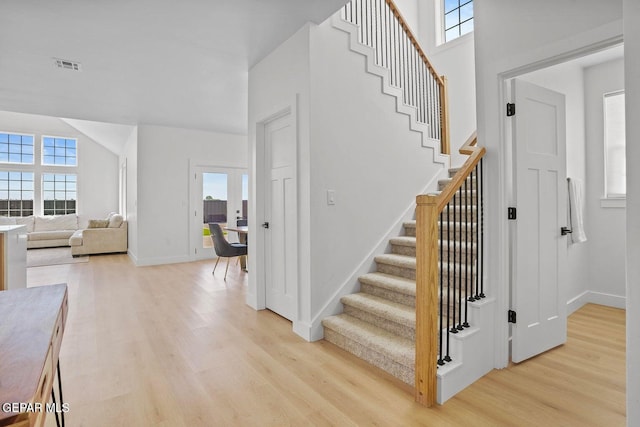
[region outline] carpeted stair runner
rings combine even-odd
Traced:
[[[408,221],[404,224],[404,235],[390,239],[391,253],[375,256],[377,271],[359,277],[361,292],[340,298],[344,308],[344,313],[323,319],[324,339],[380,368],[410,385],[414,384],[415,345],[416,243],[416,221]],[[445,284],[448,277],[448,271],[455,271],[464,278],[468,274],[464,262],[472,263],[475,256],[475,243],[462,243],[453,241],[463,234],[471,235],[472,231],[465,219],[475,219],[475,209],[467,209],[467,215],[460,215],[464,210],[464,206],[451,209],[451,219],[456,210],[456,220],[445,221],[439,225],[443,232],[444,240],[440,244],[446,249],[442,251],[445,268],[442,274]],[[453,250],[461,247],[470,249],[468,259],[454,259]],[[471,205],[475,200],[475,191],[468,190],[466,201],[464,194],[462,199]],[[441,180],[438,187],[442,189],[450,180]],[[464,298],[464,295],[457,295],[456,299]],[[447,239],[452,239],[452,245],[448,244]],[[451,169],[450,176],[455,173],[455,169]],[[452,299],[448,305],[454,304]]]

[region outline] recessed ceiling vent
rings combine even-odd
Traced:
[[[54,58],[57,67],[59,68],[71,70],[76,71],[81,71],[81,64],[78,62],[71,61],[57,58]]]

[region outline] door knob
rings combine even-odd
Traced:
[[[572,230],[567,227],[562,227],[561,230],[561,235],[563,236],[572,233]]]
[[[263,228],[268,229],[269,227],[269,222],[264,222],[262,225]]]

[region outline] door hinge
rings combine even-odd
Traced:
[[[506,114],[508,117],[516,115],[515,114],[515,103],[507,103],[506,106]]]
[[[515,207],[508,207],[508,219],[511,220],[516,220],[517,216],[517,211]]]
[[[512,310],[509,310],[508,313],[508,323],[516,323],[516,312]]]

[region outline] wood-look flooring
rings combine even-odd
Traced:
[[[69,287],[69,314],[60,356],[65,400],[71,408],[66,416],[67,426],[372,426],[625,426],[625,339],[624,311],[589,304],[569,317],[569,338],[567,344],[516,366],[492,372],[443,405],[428,409],[414,402],[411,388],[325,341],[307,343],[292,332],[291,323],[269,311],[255,311],[245,305],[247,274],[231,264],[227,281],[223,281],[224,267],[211,276],[213,261],[135,268],[126,255],[91,256],[89,263],[30,268],[27,273],[29,286],[67,282]],[[50,414],[45,425],[55,426],[55,418]]]

